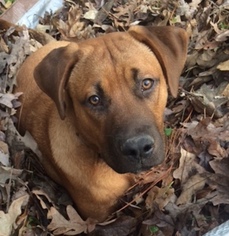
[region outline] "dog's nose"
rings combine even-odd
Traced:
[[[123,155],[135,158],[137,159],[146,158],[150,157],[152,154],[154,146],[154,141],[152,137],[148,135],[142,135],[140,136],[134,137],[126,140],[122,146],[121,149]]]

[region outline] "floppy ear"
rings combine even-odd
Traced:
[[[52,50],[37,66],[34,71],[34,77],[36,82],[42,91],[46,93],[55,103],[57,107],[61,119],[65,119],[65,88],[73,68],[79,59],[78,50],[78,45],[75,43],[70,43],[69,45]]]
[[[186,31],[180,28],[168,26],[156,27],[132,26],[128,31],[129,34],[137,40],[147,45],[153,52],[157,58],[162,67],[163,72],[169,86],[171,94],[175,97],[177,96],[179,82],[179,78],[185,63],[186,59],[187,50],[188,38]]]

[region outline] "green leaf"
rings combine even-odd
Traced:
[[[171,128],[165,128],[165,134],[168,138],[172,133],[173,129]]]
[[[160,229],[156,226],[150,226],[149,229],[152,234],[153,232],[153,234],[158,232],[159,230]]]

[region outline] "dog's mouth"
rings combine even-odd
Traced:
[[[107,164],[115,171],[118,173],[122,174],[127,173],[131,173],[138,174],[144,171],[150,170],[153,167],[157,165],[161,164],[164,158],[164,155],[162,154],[161,158],[157,158],[157,161],[154,160],[154,157],[151,157],[149,163],[144,163],[144,161],[136,162],[127,157],[126,159],[122,157],[120,158],[115,157],[116,161],[115,162],[109,161],[111,160],[107,161],[108,160],[104,159]]]
[[[108,155],[103,156],[104,161],[115,171],[119,173],[132,173],[136,174],[148,170],[154,166],[159,165],[164,159],[165,154],[164,147],[164,142],[161,136],[154,138],[150,135],[146,134],[143,134],[129,138],[122,142],[121,141],[114,143],[107,153]]]

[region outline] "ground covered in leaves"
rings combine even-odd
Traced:
[[[105,1],[100,0],[88,1],[66,0],[64,7],[54,14],[47,14],[41,20],[36,31],[12,27],[8,31],[2,30],[0,34],[0,213],[0,236],[21,235],[25,236],[36,235],[75,235],[79,234],[119,236],[176,235],[202,235],[218,225],[229,219],[229,59],[229,6],[228,1],[175,0],[152,1],[148,0],[118,1],[113,0]],[[134,24],[149,25],[170,25],[185,28],[190,36],[187,62],[181,77],[179,95],[176,99],[169,98],[165,114],[165,130],[167,142],[167,153],[166,160],[161,166],[154,168],[149,172],[139,176],[139,182],[133,186],[120,202],[120,207],[107,222],[98,224],[90,219],[82,220],[73,207],[71,201],[63,189],[51,181],[45,174],[34,153],[26,147],[29,141],[24,138],[19,138],[13,125],[16,120],[14,116],[17,108],[21,105],[17,98],[22,94],[13,94],[13,87],[16,83],[15,75],[18,69],[27,56],[49,41],[54,40],[82,40],[110,32],[127,30],[129,26]]]

